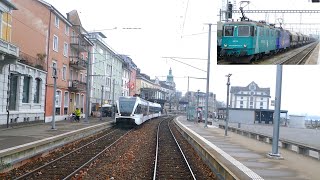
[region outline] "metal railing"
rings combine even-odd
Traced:
[[[86,84],[87,83],[76,80],[70,80],[69,83],[69,88],[74,91],[85,91],[86,89]]]
[[[81,57],[75,56],[71,56],[69,57],[70,59],[70,65],[75,68],[79,69],[84,70],[87,68],[87,61],[83,59],[79,58]]]
[[[6,40],[0,38],[0,50],[6,53],[14,56],[17,57],[19,56],[19,48],[16,46],[7,41],[4,41]]]

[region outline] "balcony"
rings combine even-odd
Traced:
[[[19,48],[16,46],[0,38],[0,51],[2,51],[1,53],[11,56],[16,57],[20,56],[19,55]]]
[[[8,64],[12,64],[16,63],[17,60],[19,56],[19,48],[16,46],[0,38],[0,75],[2,72],[2,70],[4,66]]]
[[[70,66],[76,69],[81,70],[86,70],[87,68],[87,61],[84,60],[79,57],[75,56],[70,56]]]
[[[86,91],[86,84],[85,82],[81,82],[77,80],[70,80],[69,83],[69,90],[74,92],[85,91]]]
[[[89,52],[89,47],[92,46],[92,42],[86,37],[84,35],[81,35],[77,36],[71,36],[71,39],[70,46],[75,49],[79,52]]]

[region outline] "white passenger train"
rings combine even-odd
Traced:
[[[150,119],[161,116],[161,105],[157,103],[150,102],[138,97],[119,97],[119,99],[117,102],[117,108],[116,106],[117,111],[115,117],[116,124],[117,123],[121,122],[128,123],[133,123],[137,125],[139,125]]]

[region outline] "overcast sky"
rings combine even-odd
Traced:
[[[175,82],[178,90],[186,92],[187,88],[187,78],[182,78],[188,76],[206,78],[206,73],[187,66],[164,57],[207,58],[208,52],[208,25],[205,23],[215,23],[218,19],[218,10],[221,3],[218,5],[216,0],[188,0],[175,0],[176,1],[168,0],[154,1],[144,0],[93,0],[89,1],[85,0],[46,0],[64,14],[74,9],[78,10],[84,28],[89,31],[106,29],[102,31],[107,37],[106,42],[118,53],[129,55],[142,71],[152,77],[158,76],[161,80],[165,79],[170,67],[172,68]],[[311,114],[320,115],[319,100],[320,102],[320,93],[319,80],[315,77],[320,77],[320,70],[319,66],[284,66],[283,72],[282,108],[296,114]],[[212,45],[211,62],[210,91],[217,94],[217,99],[221,101],[226,101],[226,74],[232,73],[231,80],[231,86],[247,86],[251,81],[255,81],[260,87],[270,87],[272,99],[274,99],[275,87],[276,66],[247,65],[231,66],[216,66],[216,26],[212,25]],[[307,0],[284,0],[270,1],[253,0],[249,7],[252,9],[259,7],[262,9],[274,9],[272,4],[284,5],[276,9],[302,9],[302,7],[307,6]],[[205,93],[206,88],[206,84],[205,80],[200,80],[190,79],[190,90],[195,91],[200,90]],[[206,71],[207,61],[199,60],[187,60],[177,59]],[[139,30],[126,30],[121,28],[142,28]],[[299,2],[305,1],[302,6]],[[303,8],[306,9],[317,9],[315,8]]]

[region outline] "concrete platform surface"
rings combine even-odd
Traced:
[[[280,139],[288,140],[294,142],[296,142],[302,144],[319,149],[320,149],[320,129],[316,129],[296,128],[284,127],[280,127],[279,135]],[[267,135],[272,137],[273,135],[273,124],[255,124],[251,125],[245,124],[240,124],[240,129],[244,130],[261,134]],[[233,127],[238,127],[238,123],[228,123],[228,126]],[[225,125],[225,121],[218,121],[217,123],[224,125]]]
[[[320,175],[320,164],[318,160],[298,154],[294,152],[279,148],[279,152],[284,159],[282,160],[271,159],[266,156],[272,151],[272,146],[269,144],[245,137],[228,131],[228,136],[224,137],[224,130],[215,125],[210,125],[206,128],[204,127],[204,123],[196,123],[187,121],[185,117],[181,116],[176,119],[180,122],[197,136],[199,135],[204,138],[208,145],[212,147],[212,151],[219,150],[220,154],[232,160],[234,165],[236,163],[240,170],[247,171],[244,173],[251,173],[252,177],[260,177],[264,179],[277,180],[287,179],[304,180],[308,179],[313,180],[319,179]],[[300,136],[297,131],[296,136]]]
[[[97,118],[89,118],[89,123],[87,124],[83,122],[83,119],[79,122],[61,121],[56,122],[56,130],[52,130],[52,123],[35,124],[31,126],[18,127],[5,129],[0,129],[0,150],[6,149],[32,142],[50,137],[56,136],[64,133],[69,132],[83,128],[103,123],[110,122],[113,120],[110,118],[105,118],[101,121]]]

